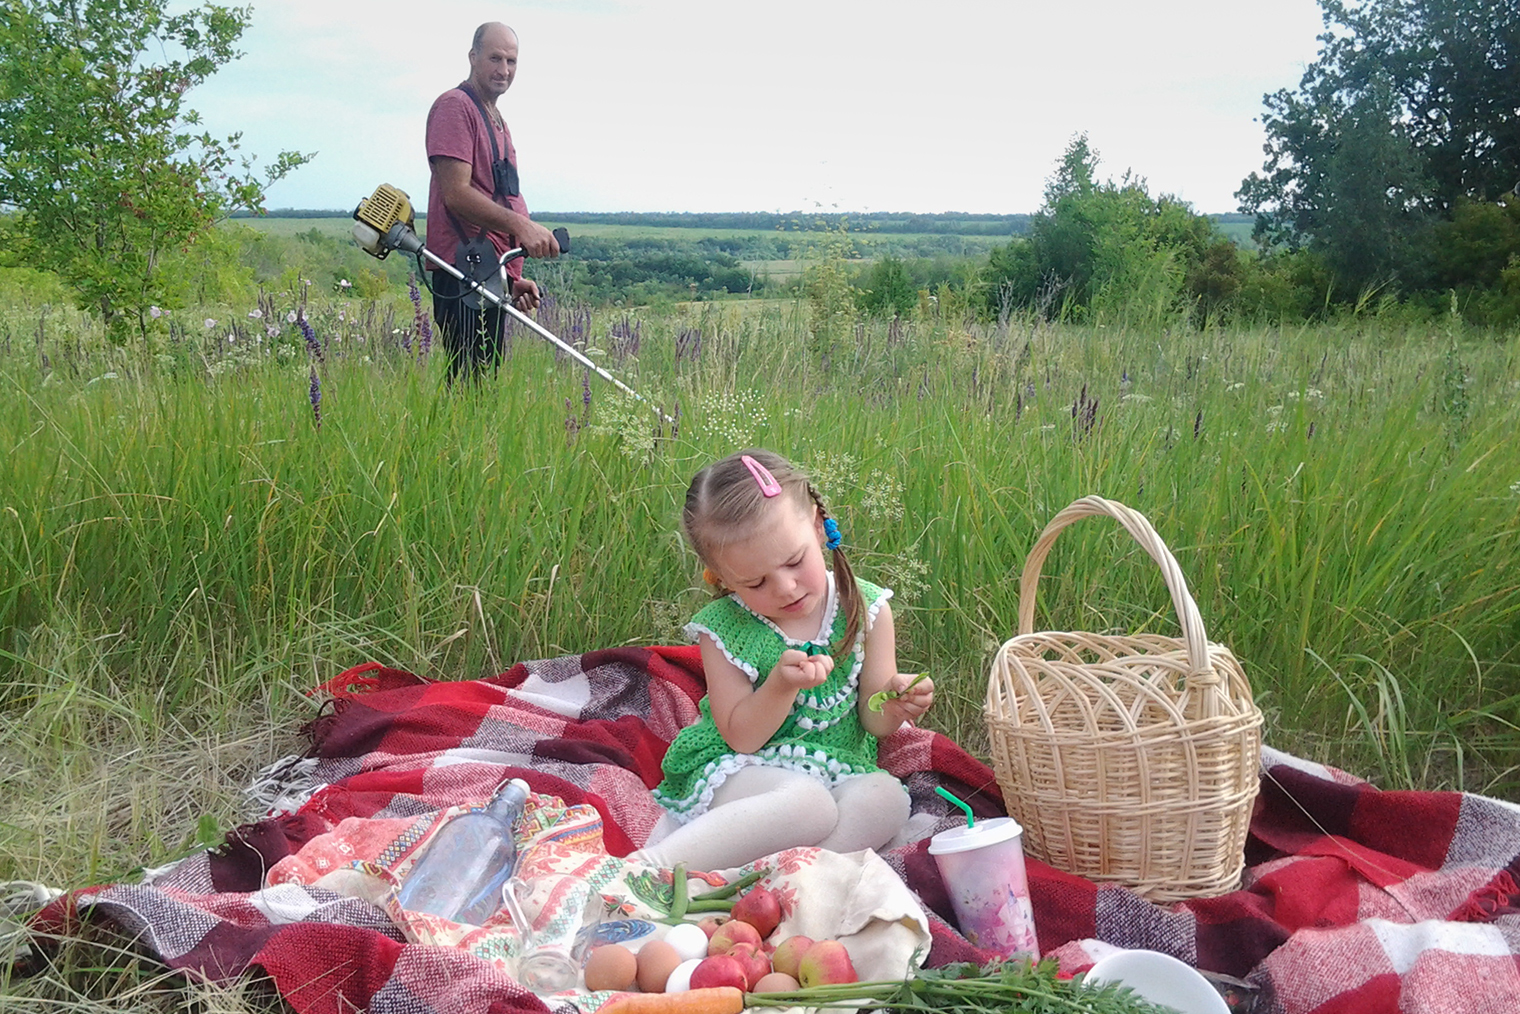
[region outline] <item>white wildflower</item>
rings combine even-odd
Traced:
[[[714,392],[704,396],[699,406],[700,430],[706,435],[717,438],[720,443],[728,447],[742,447],[755,443],[755,434],[767,425],[761,409],[761,400],[758,392],[748,389],[740,389],[730,393]]]
[[[895,595],[899,601],[910,602],[921,599],[929,585],[929,566],[916,556],[912,549],[908,549],[887,561],[881,569],[887,585],[893,589]]]
[[[825,451],[807,465],[814,486],[827,503],[834,504],[843,502],[853,493],[858,481],[858,462],[854,456],[846,452]]]
[[[903,518],[904,510],[901,498],[904,488],[903,483],[896,477],[880,470],[872,470],[864,485],[860,506],[871,519],[881,522],[894,522]]]
[[[659,600],[649,600],[646,605],[650,628],[658,638],[673,639],[659,643],[678,643],[683,639],[682,631],[687,614],[686,608],[682,604]]]
[[[258,308],[253,308],[247,315],[249,319],[260,319],[264,316],[262,310]]]

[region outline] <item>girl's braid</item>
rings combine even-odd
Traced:
[[[863,623],[861,594],[849,563],[842,548],[834,548],[832,552],[834,574],[837,592],[846,617],[846,626],[841,647],[835,650],[846,656],[851,652]],[[806,492],[819,511],[822,519],[828,519],[830,515],[821,497],[812,484],[807,483]]]

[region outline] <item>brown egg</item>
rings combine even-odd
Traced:
[[[643,992],[664,992],[665,984],[671,973],[682,960],[675,948],[662,940],[652,940],[644,943],[637,955],[637,983]]]
[[[800,985],[797,979],[786,973],[773,971],[763,976],[756,982],[752,991],[757,993],[772,992],[792,992],[800,989]]]
[[[584,984],[588,991],[610,990],[621,991],[631,989],[637,980],[638,960],[633,952],[619,944],[607,944],[594,948],[589,954],[584,965]]]

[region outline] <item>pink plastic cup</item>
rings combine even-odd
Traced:
[[[1022,828],[1012,817],[976,821],[974,825],[946,830],[932,836],[928,851],[934,858],[945,884],[962,933],[974,945],[1010,957],[1023,954],[1037,961],[1039,952],[1021,842]]]

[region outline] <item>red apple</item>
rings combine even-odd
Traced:
[[[858,977],[846,948],[838,940],[821,940],[808,949],[800,961],[798,979],[804,989],[816,985],[850,983],[858,981]]]
[[[725,954],[737,943],[761,944],[761,938],[757,930],[748,923],[735,919],[731,919],[716,929],[709,941],[708,955],[716,955]]]
[[[774,970],[797,978],[799,964],[806,951],[814,945],[815,941],[807,936],[797,935],[786,938],[778,945],[772,955],[772,963]]]
[[[718,928],[728,920],[728,916],[709,916],[700,920],[698,924],[703,930],[710,940]]]
[[[690,985],[692,990],[711,987],[732,986],[744,991],[749,990],[749,981],[739,959],[726,955],[710,956],[702,960],[691,973]]]
[[[743,968],[747,983],[747,990],[754,991],[755,985],[761,978],[772,971],[771,959],[757,945],[746,943],[738,943],[731,948],[726,956],[735,959]]]
[[[763,940],[773,932],[783,917],[779,898],[773,891],[762,887],[755,887],[742,896],[734,905],[731,913],[733,919],[744,921],[755,927]]]

